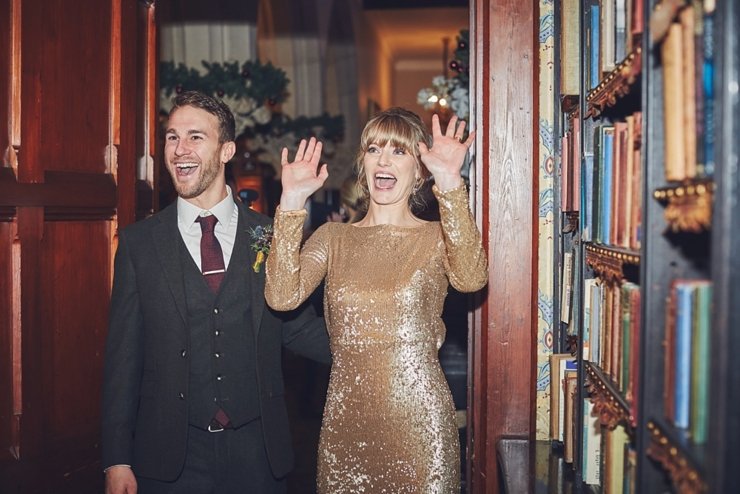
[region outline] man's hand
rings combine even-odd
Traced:
[[[107,494],[137,494],[137,483],[135,477],[131,468],[127,466],[113,466],[106,471],[105,492]]]

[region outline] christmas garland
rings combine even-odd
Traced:
[[[237,135],[256,138],[264,144],[268,141],[277,139],[284,143],[298,143],[300,139],[312,136],[336,143],[342,139],[344,126],[343,116],[331,116],[325,113],[319,116],[309,117],[300,116],[293,119],[279,111],[278,105],[288,98],[287,86],[289,81],[284,70],[274,66],[269,62],[265,63],[255,60],[249,60],[243,63],[235,62],[213,63],[202,61],[203,71],[170,61],[160,62],[160,87],[162,99],[161,106],[165,109],[171,96],[187,90],[197,90],[222,99],[227,103],[234,113],[237,125]]]

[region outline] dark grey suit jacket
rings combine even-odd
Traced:
[[[189,334],[179,249],[183,247],[177,224],[176,203],[156,215],[127,227],[120,232],[115,267],[105,359],[102,408],[102,468],[118,464],[131,464],[136,475],[163,480],[175,480],[184,464],[188,426],[187,388],[189,376],[189,359],[181,357],[182,349],[188,348]],[[281,346],[313,359],[329,363],[330,355],[325,324],[310,307],[288,313],[277,313],[266,307],[264,299],[264,267],[259,274],[251,270],[256,254],[249,247],[249,264],[227,268],[249,270],[252,324],[243,331],[253,331],[256,360],[257,390],[243,390],[259,400],[265,445],[273,473],[277,478],[286,475],[293,466],[293,455],[284,395],[281,361]],[[272,220],[239,204],[239,221],[235,248],[252,243],[247,231],[255,226],[269,224]]]

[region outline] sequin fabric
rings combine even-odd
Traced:
[[[440,203],[441,222],[430,222],[416,228],[385,225],[358,227],[341,223],[328,223],[319,228],[306,242],[299,254],[304,212],[277,212],[272,247],[267,263],[266,299],[269,305],[278,310],[290,310],[306,299],[325,277],[326,281],[324,304],[333,360],[319,444],[317,485],[319,494],[354,493],[457,493],[460,489],[460,448],[453,401],[437,355],[446,333],[441,314],[449,283],[467,293],[482,288],[487,280],[487,265],[479,234],[469,211],[465,187],[445,192],[434,191]]]

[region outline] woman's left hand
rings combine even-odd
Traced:
[[[462,178],[460,172],[469,148],[474,140],[475,132],[471,132],[466,140],[462,141],[466,124],[465,121],[460,121],[456,115],[452,117],[444,134],[442,133],[438,115],[434,114],[432,118],[432,128],[433,144],[430,150],[423,142],[419,143],[420,156],[423,163],[433,176],[437,187],[443,191],[454,189],[462,183]]]

